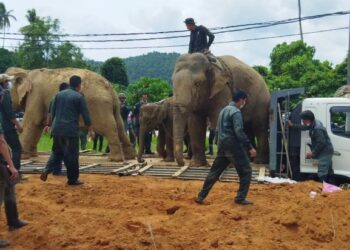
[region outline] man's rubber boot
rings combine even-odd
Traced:
[[[253,202],[246,200],[235,200],[235,203],[241,205],[253,205]]]
[[[27,225],[29,223],[19,220],[18,216],[18,212],[16,202],[10,201],[5,201],[5,212],[9,229],[11,231],[18,229]]]
[[[5,248],[11,245],[10,244],[8,241],[4,240],[0,240],[0,248]]]

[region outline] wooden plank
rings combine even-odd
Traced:
[[[173,178],[177,178],[189,168],[189,166],[184,166],[182,167],[176,172],[172,175]]]
[[[95,164],[92,164],[85,166],[79,168],[79,170],[83,170],[97,166],[101,165],[97,163],[93,163]]]
[[[266,169],[265,167],[261,167],[259,170],[259,174],[258,176],[259,180],[260,178],[264,178],[265,177]]]
[[[142,174],[149,169],[153,167],[153,165],[147,165],[145,166],[138,171],[139,174]]]
[[[37,171],[45,169],[45,167],[37,167],[33,170]]]
[[[25,161],[21,162],[21,166],[27,165],[33,163],[33,161],[31,160],[27,161]]]
[[[126,170],[136,166],[138,164],[130,164],[132,165],[127,165],[127,166],[116,169],[114,169],[110,172],[113,174],[117,174],[118,173]]]

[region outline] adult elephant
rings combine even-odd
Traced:
[[[270,96],[267,86],[263,79],[254,69],[232,56],[225,56],[219,57],[216,64],[211,63],[205,55],[200,53],[195,53],[191,54],[184,54],[177,60],[173,74],[174,98],[174,126],[173,131],[174,137],[175,157],[177,162],[180,166],[184,165],[182,150],[183,144],[183,137],[186,123],[188,118],[188,127],[191,140],[191,144],[193,155],[191,163],[192,166],[202,166],[207,164],[205,153],[206,119],[208,118],[213,126],[216,127],[218,116],[222,108],[232,101],[232,95],[235,90],[240,89],[246,91],[249,97],[246,106],[242,109],[245,125],[252,132],[251,137],[257,137],[257,148],[258,154],[256,160],[259,163],[266,163],[268,159],[268,120]]]
[[[172,135],[173,129],[173,115],[172,108],[173,98],[168,98],[156,103],[150,103],[142,106],[140,113],[140,141],[138,155],[138,162],[144,162],[142,157],[144,150],[144,140],[145,136],[148,131],[153,130],[157,128],[159,132],[157,142],[157,153],[167,162],[173,162],[174,160],[173,139]]]
[[[115,92],[111,85],[106,79],[99,75],[88,70],[71,68],[24,70],[20,68],[9,68],[5,73],[15,76],[12,89],[10,91],[14,110],[25,109],[23,121],[23,132],[20,136],[24,157],[35,156],[37,152],[37,145],[44,127],[49,105],[53,97],[57,94],[60,83],[67,82],[72,75],[79,75],[82,79],[82,93],[86,99],[94,130],[98,133],[104,135],[108,139],[110,147],[110,160],[115,161],[121,161],[135,158],[135,151],[130,143],[124,130],[123,122],[120,115],[119,102]]]

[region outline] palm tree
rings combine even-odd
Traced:
[[[15,16],[11,15],[12,10],[7,11],[5,6],[4,3],[0,2],[0,29],[3,29],[3,49],[4,47],[5,38],[6,32],[6,28],[10,27],[10,19],[16,20]]]

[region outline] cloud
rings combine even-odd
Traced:
[[[297,17],[298,13],[297,0],[218,0],[214,1],[208,0],[146,0],[130,0],[124,1],[102,0],[98,1],[70,0],[63,0],[53,3],[46,0],[21,1],[5,0],[4,2],[8,9],[13,9],[18,21],[13,23],[10,31],[15,32],[22,26],[26,24],[25,14],[27,9],[35,8],[39,16],[49,16],[60,19],[63,31],[69,33],[108,33],[131,32],[158,31],[184,29],[183,19],[190,16],[195,18],[198,23],[210,27],[223,26],[255,22],[277,20]],[[214,44],[211,49],[216,55],[231,54],[251,65],[261,64],[268,65],[271,51],[275,45],[284,41],[289,42],[300,38],[298,37],[287,37],[275,39],[225,44]],[[346,55],[348,47],[348,30],[319,34],[305,35],[304,40],[309,44],[316,47],[316,57],[322,60],[329,60],[335,64],[340,63]],[[297,23],[268,28],[217,35],[215,41],[223,41],[298,33],[300,28]],[[174,48],[125,50],[83,50],[85,56],[97,60],[104,60],[112,56],[126,57],[142,54],[153,51],[186,53],[187,47]],[[347,0],[327,0],[309,1],[301,0],[303,16],[312,15],[343,10],[349,5]],[[96,43],[80,44],[83,48],[94,47],[160,46],[165,45],[188,44],[188,38],[181,39],[120,43]],[[303,28],[304,32],[348,26],[350,17],[344,16],[342,17],[333,17],[303,22]],[[7,46],[16,43],[6,41]]]

